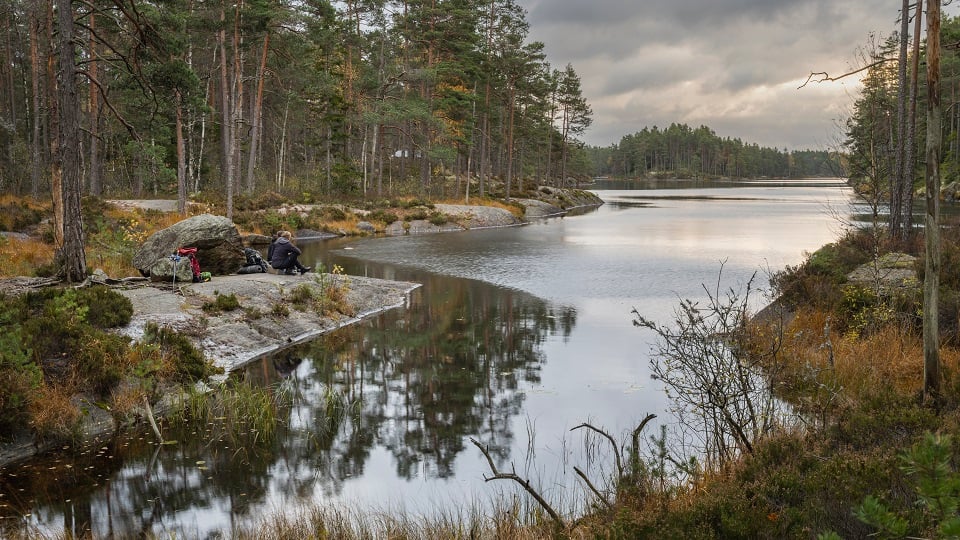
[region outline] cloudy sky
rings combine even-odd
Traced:
[[[532,40],[544,41],[551,66],[561,69],[570,62],[582,78],[583,93],[593,108],[594,122],[583,137],[589,144],[607,146],[647,126],[668,126],[671,122],[710,126],[721,136],[735,137],[764,146],[794,149],[821,149],[836,146],[839,121],[846,117],[859,86],[858,79],[832,83],[811,84],[798,90],[810,73],[824,71],[835,77],[858,64],[858,52],[871,43],[871,34],[885,38],[898,29],[899,0],[517,0],[528,12]],[[944,6],[944,14],[955,16],[959,10],[957,5]]]

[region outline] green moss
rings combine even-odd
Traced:
[[[240,304],[239,300],[234,293],[226,295],[222,295],[215,291],[215,299],[204,303],[201,308],[205,312],[211,314],[217,314],[226,311],[232,311],[240,308]]]

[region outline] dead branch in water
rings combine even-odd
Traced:
[[[493,474],[491,477],[484,476],[484,480],[488,482],[492,480],[511,480],[517,483],[523,487],[551,517],[560,527],[566,529],[566,524],[560,516],[552,507],[529,482],[516,474],[515,469],[508,473],[500,472],[496,466],[487,448],[471,436],[470,440],[481,452],[487,460],[490,468]]]

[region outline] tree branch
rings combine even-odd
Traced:
[[[606,432],[587,423],[582,423],[582,424],[570,429],[570,432],[580,428],[587,428],[606,438],[610,443],[614,451],[615,459],[618,475],[618,477],[622,477],[623,473],[622,461],[618,446],[614,438]]]
[[[561,528],[566,528],[566,524],[560,516],[552,507],[536,490],[527,480],[520,477],[514,471],[509,473],[501,473],[497,468],[487,448],[471,436],[470,440],[481,452],[487,460],[489,466],[494,476],[488,477],[484,476],[484,480],[488,482],[492,480],[511,480],[521,485],[551,517]]]
[[[817,82],[817,83],[840,80],[845,78],[862,72],[891,61],[897,61],[897,58],[882,58],[858,69],[833,77],[826,72],[811,72],[810,74],[804,83],[797,88],[802,89],[811,82]]]
[[[588,478],[582,470],[575,466],[573,468],[576,473],[581,477],[588,487],[597,497],[608,509],[613,509],[613,505],[601,494]]]
[[[656,415],[652,413],[648,413],[638,426],[632,433],[632,441],[633,445],[631,457],[635,462],[639,462],[639,438],[641,433],[650,421],[656,418]]]

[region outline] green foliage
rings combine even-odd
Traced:
[[[163,354],[171,361],[176,379],[182,382],[192,382],[202,380],[212,375],[223,372],[222,370],[213,366],[193,344],[187,337],[168,327],[160,327],[154,323],[148,323],[145,328],[144,343],[158,345]]]
[[[805,262],[797,266],[789,266],[771,276],[771,283],[775,296],[789,305],[801,303],[830,311],[840,307],[839,299],[843,298],[840,288],[846,281],[846,275],[862,264],[870,260],[872,256],[872,250],[869,246],[868,233],[861,231],[852,231],[835,243],[827,244],[808,256]]]
[[[133,314],[133,306],[131,301],[123,295],[104,286],[99,285],[75,290],[77,303],[87,307],[86,318],[87,322],[97,328],[105,329],[126,326],[130,321]]]
[[[909,525],[905,519],[897,515],[892,512],[874,496],[868,495],[863,502],[854,512],[857,518],[866,523],[878,529],[877,537],[883,539],[902,538],[907,532]]]
[[[846,321],[848,330],[855,335],[861,335],[868,334],[881,328],[895,317],[895,312],[889,304],[877,296],[873,289],[856,285],[846,285],[841,288],[842,295],[841,308],[841,320]]]
[[[291,290],[286,299],[298,309],[302,311],[312,308],[314,303],[320,298],[321,293],[309,283],[300,283]]]
[[[177,185],[176,170],[168,166],[168,149],[160,144],[148,143],[134,140],[130,140],[122,148],[124,160],[128,165],[127,172],[132,180],[138,177],[150,180],[148,186],[154,190],[174,191],[172,187]]]
[[[303,228],[305,222],[303,218],[297,213],[280,214],[276,209],[263,211],[243,211],[238,213],[235,217],[234,221],[239,225],[252,229],[258,229],[266,234],[272,234],[281,230],[289,230],[293,231],[298,229]]]
[[[312,216],[323,220],[340,221],[348,219],[349,214],[341,208],[334,206],[324,206],[312,212]]]
[[[429,222],[434,225],[439,226],[446,224],[449,220],[448,216],[440,212],[435,211],[430,213],[429,218]]]
[[[389,225],[399,220],[399,218],[396,213],[380,209],[378,209],[371,212],[367,215],[367,219],[371,221],[375,221],[383,223],[385,225]]]
[[[426,220],[430,218],[430,214],[426,207],[416,207],[411,210],[405,217],[405,221]]]
[[[260,445],[268,445],[272,443],[280,422],[280,412],[282,408],[289,405],[291,395],[276,388],[255,386],[246,382],[240,382],[230,379],[224,384],[207,393],[192,389],[178,405],[179,411],[171,416],[174,426],[193,430],[203,433],[212,440],[228,440],[232,445],[248,449]]]
[[[901,469],[913,480],[916,498],[908,508],[896,512],[873,495],[868,495],[855,511],[857,517],[877,530],[876,536],[883,538],[904,538],[910,530],[920,534],[933,534],[939,538],[954,538],[960,536],[960,515],[957,510],[960,505],[960,476],[951,463],[954,453],[950,436],[927,433],[919,443],[901,456]],[[914,512],[918,507],[922,512]]]
[[[218,314],[227,311],[232,311],[240,308],[240,304],[239,300],[234,293],[226,295],[222,295],[215,291],[215,300],[206,302],[200,307],[203,311],[209,314]]]
[[[274,191],[266,191],[261,193],[253,195],[242,194],[237,197],[235,201],[235,210],[242,211],[275,210],[288,201],[288,198]]]
[[[673,123],[667,128],[647,127],[638,132],[623,136],[617,145],[599,151],[596,166],[600,175],[624,175],[628,177],[677,178],[698,177],[757,177],[761,176],[782,177],[826,177],[839,176],[841,169],[841,157],[837,152],[808,150],[788,152],[775,148],[764,147],[737,139],[720,137],[711,128],[704,126],[695,128],[683,123]],[[663,152],[665,147],[678,148],[678,152]]]
[[[271,315],[276,318],[284,318],[289,317],[290,313],[289,309],[286,304],[281,302],[273,305],[270,310]]]
[[[12,435],[26,423],[29,400],[39,388],[43,381],[41,369],[33,360],[31,351],[25,348],[22,333],[19,326],[4,323],[0,328],[0,389],[0,435],[0,441],[7,435]],[[9,305],[6,298],[0,297],[5,305]]]

